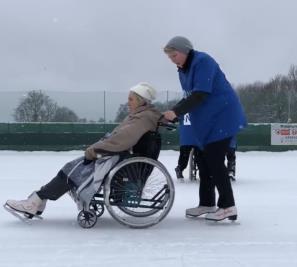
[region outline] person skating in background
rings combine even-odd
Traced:
[[[193,156],[194,164],[198,165],[196,164],[199,156],[199,150],[196,146],[190,145],[183,145],[181,146],[180,147],[180,151],[178,160],[178,164],[176,168],[175,169],[177,179],[184,179],[183,171],[185,170],[190,162],[190,157],[192,149],[194,149],[194,154]],[[196,177],[189,177],[189,179],[194,180],[192,179],[196,180]],[[197,170],[198,172],[198,167]]]
[[[184,98],[168,111],[164,112],[165,118],[170,121],[189,112],[191,123],[191,128],[195,137],[196,144],[201,151],[199,169],[200,182],[199,193],[199,206],[186,210],[186,216],[199,216],[206,214],[205,219],[210,220],[219,221],[227,218],[233,220],[237,220],[237,209],[235,203],[232,187],[225,164],[225,158],[230,145],[231,140],[240,130],[246,126],[246,121],[242,106],[237,95],[217,63],[211,56],[206,53],[194,50],[192,44],[187,38],[180,36],[176,36],[170,40],[164,47],[164,51],[172,62],[177,66],[179,78],[184,94]],[[216,201],[216,188],[218,192],[218,200]]]
[[[198,157],[197,153],[198,153],[197,149],[199,149],[195,146],[195,142],[194,137],[190,128],[191,126],[190,118],[189,117],[189,113],[179,117],[179,138],[180,150],[177,167],[175,169],[177,179],[184,179],[183,172],[186,169],[189,162],[189,159],[191,151],[194,147],[194,158]]]
[[[177,167],[175,169],[177,179],[183,179],[184,177],[183,172],[187,167],[189,163],[190,155],[193,148],[194,152],[193,158],[196,170],[194,171],[199,173],[199,166],[200,162],[199,157],[200,150],[197,146],[193,145],[195,142],[193,135],[192,137],[192,132],[190,128],[191,124],[189,114],[186,114],[179,119],[179,132],[180,150]],[[235,136],[231,141],[229,148],[226,154],[226,159],[228,174],[229,178],[233,181],[237,180],[236,179],[236,152],[237,144]],[[191,179],[197,177],[188,177]]]

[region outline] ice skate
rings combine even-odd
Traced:
[[[177,180],[182,183],[184,183],[184,177],[182,172],[179,166],[178,165],[175,169]]]
[[[16,201],[18,200],[9,200],[4,204],[4,208],[12,214],[17,217],[21,219],[23,218],[24,220],[28,219],[32,219],[34,217],[41,219],[43,218],[39,215],[41,215],[45,208],[46,204],[46,200],[44,200],[40,199],[36,192],[34,192],[25,200]]]
[[[36,215],[42,215],[42,214],[46,207],[47,200],[45,199],[43,199],[42,202],[38,207],[38,209]],[[29,198],[34,194],[36,194],[37,195],[35,191],[27,198]]]
[[[210,213],[214,213],[216,211],[216,207],[214,206],[209,206],[211,207],[205,206],[197,206],[199,207],[191,208],[186,210],[186,217],[198,217],[202,215],[204,215]]]
[[[225,208],[219,208],[213,213],[208,213],[205,217],[206,220],[215,221],[221,221],[227,219],[233,221],[237,220],[237,210],[236,206],[231,206],[233,207]]]
[[[184,179],[184,177],[182,171],[178,165],[175,169],[177,179]]]
[[[235,175],[236,166],[235,159],[233,160],[228,161],[227,167],[228,171],[228,176],[231,181],[235,181],[236,180]]]
[[[229,171],[228,174],[229,179],[232,181],[236,181],[235,174],[235,172],[233,171]]]

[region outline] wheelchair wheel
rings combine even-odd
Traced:
[[[136,157],[127,159],[119,163],[109,174],[105,182],[104,189],[104,199],[105,205],[112,217],[122,224],[135,228],[145,228],[156,224],[166,217],[173,204],[174,198],[174,185],[171,177],[163,164],[155,160],[143,157]]]
[[[83,211],[80,211],[77,217],[77,220],[79,224],[82,228],[91,228],[95,225],[97,221],[97,217],[95,212],[91,210],[89,211],[81,210]]]
[[[93,202],[91,201],[89,208],[89,209],[95,213],[97,217],[99,217],[103,215],[104,211],[104,205],[99,203]]]
[[[192,182],[193,181],[199,180],[198,169],[198,168],[195,157],[195,150],[196,149],[192,148],[190,153],[189,160],[189,178]],[[198,179],[197,177],[198,175]]]

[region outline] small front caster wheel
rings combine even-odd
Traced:
[[[77,217],[78,224],[83,228],[91,228],[95,225],[97,221],[97,217],[95,212],[91,210],[92,211],[87,211],[83,210],[81,211],[80,211]]]
[[[95,203],[91,203],[89,208],[90,210],[95,212],[96,216],[99,217],[103,215],[104,211],[104,206],[103,204]]]

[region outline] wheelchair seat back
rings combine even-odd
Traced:
[[[150,164],[143,162],[136,162],[128,165],[123,168],[119,172],[114,175],[115,179],[111,182],[112,199],[113,197],[114,202],[118,202],[125,203],[131,201],[133,198],[133,202],[139,202],[141,198],[141,193],[144,186],[148,178],[153,171],[154,167]],[[149,131],[142,136],[137,143],[132,149],[133,155],[129,155],[128,158],[135,157],[144,157],[152,159],[157,160],[159,156],[161,148],[161,135],[157,132],[153,132]],[[124,157],[124,159],[128,157]]]
[[[161,147],[161,137],[159,132],[155,132],[149,131],[142,136],[137,143],[132,149],[133,153],[137,156],[146,157],[156,160],[158,159],[160,153]]]

